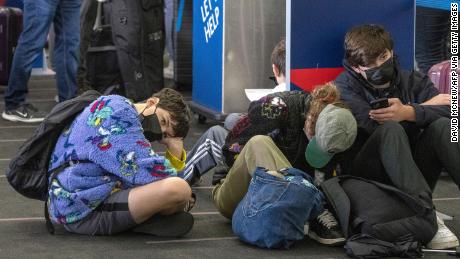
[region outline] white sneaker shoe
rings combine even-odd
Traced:
[[[444,223],[444,221],[437,216],[438,230],[436,234],[431,241],[427,244],[427,248],[432,249],[446,249],[455,247],[459,246],[459,241],[455,234],[451,231],[448,228]]]

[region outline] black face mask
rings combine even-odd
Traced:
[[[376,86],[383,85],[393,80],[395,75],[395,70],[392,57],[385,62],[378,67],[372,68],[365,71],[366,76],[369,83]]]
[[[144,116],[141,112],[141,114],[139,114],[139,119],[141,122],[142,127],[144,131],[144,135],[149,142],[151,142],[158,141],[163,139],[163,135],[158,117],[157,117],[156,113],[153,114],[148,116]]]

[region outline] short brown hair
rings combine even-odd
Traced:
[[[275,47],[272,52],[271,57],[271,63],[273,64],[277,67],[280,72],[280,74],[285,75],[285,71],[286,53],[285,41],[283,38]]]
[[[180,93],[170,88],[164,88],[151,96],[159,98],[159,102],[157,106],[169,112],[172,120],[173,120],[177,123],[172,126],[175,136],[184,138],[187,134],[189,130],[190,126],[191,116],[190,110],[186,102]]]
[[[369,24],[354,27],[348,31],[345,37],[344,47],[345,49],[345,58],[349,64],[356,67],[359,66],[368,66],[374,63],[381,54],[388,50],[393,50],[393,41],[390,35],[383,27],[378,25]]]

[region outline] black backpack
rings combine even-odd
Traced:
[[[414,197],[394,187],[377,182],[357,177],[349,176],[340,176],[328,180],[322,183],[321,187],[329,203],[335,212],[342,228],[344,235],[349,239],[355,239],[359,235],[363,235],[370,236],[376,239],[392,243],[417,242],[424,245],[429,242],[433,238],[437,231],[437,225],[436,214],[432,204],[417,197]]]
[[[16,191],[29,198],[46,201],[48,194],[48,171],[50,158],[56,143],[61,133],[75,118],[79,114],[93,101],[97,99],[101,94],[94,90],[89,90],[76,98],[57,104],[46,117],[43,122],[39,124],[33,135],[26,141],[22,145],[16,155],[11,161],[5,173],[10,184]],[[50,230],[51,222],[49,220],[47,207],[45,201],[45,213],[48,229],[51,233],[55,230]],[[61,169],[69,165],[62,165],[57,169]]]
[[[93,89],[96,90],[105,95],[110,94],[116,94],[126,96],[124,88],[124,84],[119,65],[117,54],[117,49],[113,42],[112,29],[111,25],[107,21],[109,15],[105,12],[107,8],[102,2],[98,2],[97,5],[96,16],[95,20],[86,19],[82,22],[94,24],[92,32],[91,32],[89,45],[85,55],[86,59],[85,65],[86,67],[86,78]]]

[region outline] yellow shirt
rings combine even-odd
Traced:
[[[173,167],[178,171],[179,171],[183,170],[185,166],[186,156],[186,151],[183,149],[182,151],[181,158],[178,158],[171,154],[169,150],[166,151],[166,155],[165,156],[170,162]]]

